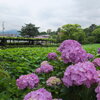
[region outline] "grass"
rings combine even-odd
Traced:
[[[97,49],[100,48],[100,44],[85,44],[87,45],[83,45],[83,48],[89,53],[96,55],[97,53]]]

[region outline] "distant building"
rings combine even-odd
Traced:
[[[17,34],[7,34],[3,33],[5,34],[0,34],[0,36],[4,36],[13,37],[17,37]]]
[[[35,38],[49,38],[51,36],[49,35],[41,35],[34,37]]]

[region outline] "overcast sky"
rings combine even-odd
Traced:
[[[6,30],[15,29],[20,30],[22,25],[23,25],[26,23],[30,23],[30,22],[40,27],[40,31],[45,31],[48,29],[56,30],[59,27],[65,24],[79,24],[83,27],[86,27],[92,24],[95,24],[99,25],[100,23],[100,0],[0,0],[0,30],[2,30],[2,23],[4,20],[5,24],[5,28]]]

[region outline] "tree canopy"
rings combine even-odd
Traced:
[[[38,32],[39,27],[37,27],[33,24],[29,23],[30,24],[25,24],[25,26],[22,26],[21,31],[19,31],[21,36],[24,36],[33,37],[39,34],[39,30]]]
[[[98,43],[100,43],[100,28],[95,29],[92,33],[92,34],[95,38],[95,42]]]
[[[61,36],[65,38],[63,39],[73,39],[78,41],[82,43],[84,40],[85,34],[83,30],[80,25],[76,24],[65,24],[67,25],[63,25],[60,30],[61,33],[63,33],[63,36]]]

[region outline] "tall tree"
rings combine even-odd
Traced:
[[[63,25],[61,28],[60,32],[64,34],[64,40],[66,36],[66,39],[73,39],[78,41],[82,43],[84,41],[85,35],[84,31],[83,30],[80,25],[76,24],[66,24],[68,25]]]
[[[86,35],[87,36],[91,36],[93,34],[91,34],[98,26],[94,24],[91,24],[89,27],[84,29],[84,31]]]
[[[25,26],[22,26],[21,31],[19,31],[21,36],[26,36],[33,37],[39,34],[39,30],[38,32],[39,27],[37,27],[33,24],[29,23],[30,24],[25,24]]]
[[[100,43],[100,28],[95,29],[92,33],[92,34],[95,38],[96,43]]]

